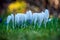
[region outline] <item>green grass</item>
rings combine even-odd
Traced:
[[[60,20],[59,18],[56,25],[56,19],[53,18],[53,20],[51,22],[47,23],[47,25],[46,29],[42,23],[41,28],[37,28],[39,27],[37,25],[34,29],[33,26],[34,25],[29,25],[28,27],[24,28],[19,28],[13,29],[9,26],[10,27],[9,30],[6,30],[6,25],[4,24],[5,18],[1,24],[0,22],[0,40],[59,40],[60,38]]]

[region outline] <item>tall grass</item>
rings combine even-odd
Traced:
[[[10,25],[9,28],[9,30],[6,30],[6,25],[4,24],[5,20],[5,18],[1,24],[0,22],[0,40],[59,40],[60,34],[60,20],[59,18],[57,22],[56,18],[52,18],[54,19],[52,21],[47,23],[47,27],[45,28],[43,23],[42,22],[41,28],[38,28],[37,24],[35,28],[33,28],[33,25],[28,25],[27,27],[23,28],[18,28],[12,29]]]

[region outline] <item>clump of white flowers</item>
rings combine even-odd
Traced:
[[[25,24],[26,25],[24,22],[29,21],[29,23],[35,22],[34,23],[34,28],[36,24],[37,23],[39,27],[39,29],[41,25],[43,20],[44,20],[44,24],[46,28],[46,23],[48,22],[48,18],[50,22],[49,15],[49,10],[47,9],[45,9],[44,13],[43,11],[39,13],[32,13],[32,11],[30,10],[26,11],[26,13],[24,14],[19,13],[15,14],[15,16],[14,15],[14,14],[9,15],[7,18],[7,29],[10,21],[11,19],[13,24],[12,26],[14,27],[14,25],[19,25],[17,26],[21,25],[19,24],[24,25]],[[15,22],[14,19],[14,17],[15,18]],[[38,24],[37,22],[38,20]],[[14,24],[14,23],[15,23],[16,24]]]

